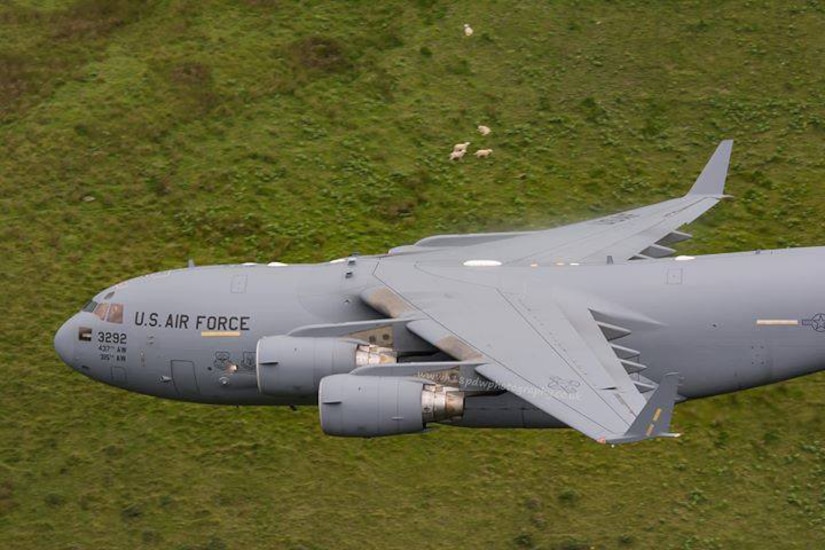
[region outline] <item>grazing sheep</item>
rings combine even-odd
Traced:
[[[491,133],[491,129],[488,127],[483,125],[479,125],[477,128],[478,132],[482,135],[485,136]]]
[[[464,33],[466,37],[468,37],[472,36],[474,31],[473,30],[470,26],[470,25],[465,23],[464,26]]]
[[[451,153],[449,157],[451,161],[456,161],[462,159],[466,152],[466,148],[461,150],[456,150]]]
[[[475,152],[475,156],[478,158],[486,158],[490,156],[494,150],[490,149],[481,149]]]
[[[459,143],[454,145],[453,151],[456,152],[460,151],[465,152],[470,144],[470,142],[465,142],[463,143]]]

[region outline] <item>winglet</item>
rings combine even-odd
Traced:
[[[724,140],[719,145],[690,190],[688,195],[703,195],[720,196],[724,194],[724,188],[733,144],[733,140]]]
[[[679,374],[671,373],[664,376],[658,387],[628,430],[622,437],[605,438],[604,443],[615,444],[630,443],[656,437],[678,437],[679,435],[668,432],[677,393]]]

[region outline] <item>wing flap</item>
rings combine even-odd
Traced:
[[[616,417],[600,417],[590,413],[586,405],[588,398],[577,392],[577,387],[559,385],[554,379],[554,389],[544,390],[519,374],[499,364],[486,364],[476,368],[476,372],[543,411],[560,420],[570,427],[593,439],[598,440],[625,433],[629,425]]]
[[[620,360],[591,313],[584,305],[575,303],[560,303],[565,316],[570,322],[571,326],[578,334],[587,348],[597,357],[598,363],[610,378],[615,389],[621,396],[623,400],[631,404],[630,408],[637,413],[644,405],[644,398],[639,394],[628,374],[632,371],[628,370],[626,361]]]

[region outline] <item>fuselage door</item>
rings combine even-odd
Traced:
[[[178,360],[171,360],[171,366],[172,376],[174,384],[180,396],[184,398],[189,397],[197,397],[200,393],[195,374],[195,366],[192,361]]]

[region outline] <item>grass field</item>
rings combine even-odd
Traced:
[[[0,319],[0,547],[12,549],[173,548],[177,549],[314,548],[823,548],[825,539],[825,374],[760,389],[681,405],[673,421],[685,438],[609,449],[572,432],[439,429],[425,435],[363,441],[323,437],[315,409],[219,408],[156,400],[96,384],[63,366],[52,349],[52,333],[92,295],[110,284],[143,273],[182,265],[250,261],[315,262],[357,252],[374,253],[435,233],[548,227],[660,200],[686,191],[720,139],[736,139],[728,189],[738,200],[723,203],[690,229],[696,238],[681,248],[692,253],[823,244],[825,201],[825,4],[820,0],[763,1],[374,2],[42,0],[0,0],[0,276],[4,314]],[[488,160],[447,161],[453,142],[495,149]],[[494,129],[486,138],[474,132],[479,123]],[[823,296],[811,296],[812,308],[824,310]],[[472,39],[462,35],[465,21],[476,29]]]

